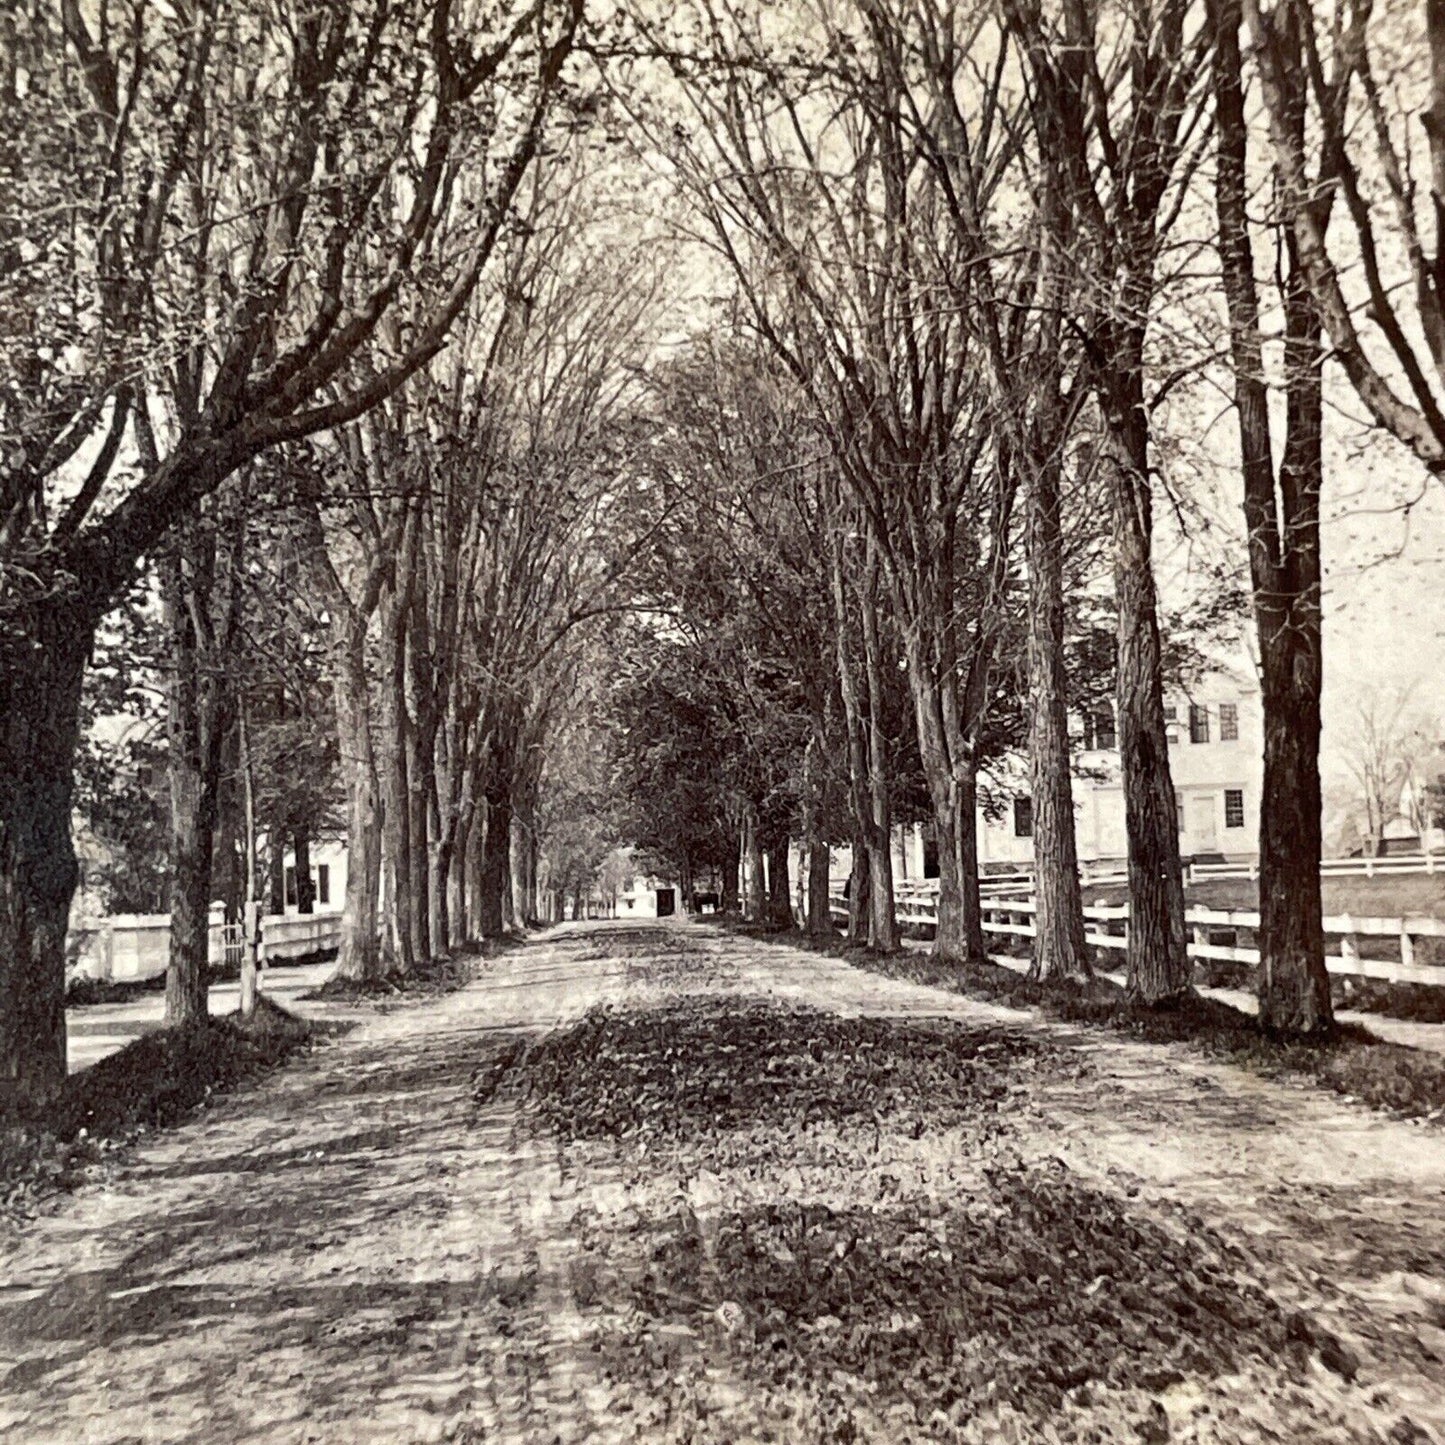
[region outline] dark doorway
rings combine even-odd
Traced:
[[[656,911],[658,918],[675,914],[675,890],[670,888],[658,888],[656,892]]]

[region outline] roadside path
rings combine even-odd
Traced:
[[[1337,1011],[1335,1017],[1340,1023],[1352,1023],[1364,1026],[1381,1039],[1405,1046],[1445,1054],[1445,1025],[1398,1019],[1380,1014],[1346,1009]],[[1198,992],[1253,1016],[1259,1011],[1257,994],[1245,989],[1200,987]],[[990,954],[991,961],[1021,973],[1026,972],[1028,964],[1026,960],[1003,954]],[[927,952],[931,945],[927,940],[904,940],[904,946],[917,952]],[[1101,975],[1122,986],[1127,979],[1122,971],[1104,970]]]
[[[72,1074],[119,1050],[132,1040],[163,1026],[164,994],[159,990],[139,995],[124,1002],[70,1007],[66,1011],[68,1066]],[[307,1012],[307,1006],[297,996],[322,984],[336,967],[334,961],[299,966],[280,964],[262,970],[261,991],[292,1012]],[[233,1012],[239,1007],[239,981],[231,980],[213,985],[208,994],[211,1013],[217,1016]]]
[[[1351,1424],[1332,1433],[1271,1435],[1220,1419],[1184,1439],[1445,1440],[1445,1132],[1398,1123],[1314,1090],[1284,1088],[1188,1052],[1064,1030],[1024,1014],[857,970],[839,961],[685,924],[570,925],[495,960],[462,992],[382,1013],[254,1088],[136,1150],[111,1181],[61,1201],[0,1249],[0,1443],[251,1442],[400,1445],[433,1440],[531,1445],[644,1440],[591,1349],[596,1323],[573,1275],[579,1218],[652,1206],[679,1186],[599,1157],[581,1170],[560,1169],[556,1146],[529,1133],[506,1092],[479,1107],[472,1079],[522,1038],[574,1018],[600,1000],[633,1006],[675,991],[760,993],[853,1015],[974,1019],[1048,1030],[1088,1056],[1087,1077],[1039,1086],[1012,1114],[1025,1156],[1060,1159],[1091,1182],[1163,1212],[1184,1207],[1244,1246],[1271,1293],[1327,1322],[1360,1358],[1353,1382],[1315,1365],[1302,1385],[1310,1405]],[[1224,1381],[1231,1410],[1283,1409]],[[1168,1397],[1183,1420],[1194,1404]]]

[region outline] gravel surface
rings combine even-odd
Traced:
[[[7,1241],[0,1280],[0,1441],[496,1442],[966,1440],[1445,1441],[1445,1138],[1313,1091],[1287,1088],[1170,1047],[1091,1036],[797,951],[670,924],[567,926],[489,964],[460,992],[385,1012],[185,1126],[157,1137]]]

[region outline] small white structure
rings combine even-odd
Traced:
[[[308,851],[314,909],[319,912],[341,909],[344,900],[347,878],[347,847],[343,838],[318,838],[311,841]],[[299,914],[298,892],[296,885],[294,848],[288,848],[285,853],[285,911],[288,916]]]
[[[615,918],[653,918],[671,916],[681,911],[681,892],[673,882],[650,875],[634,878],[616,895]]]

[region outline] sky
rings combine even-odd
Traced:
[[[1324,580],[1324,734],[1321,751],[1327,781],[1342,774],[1353,725],[1362,706],[1406,696],[1408,713],[1436,720],[1445,738],[1445,482],[1431,478],[1404,449],[1367,428],[1341,377],[1327,375],[1326,463],[1322,529]],[[1197,430],[1186,482],[1195,511],[1185,536],[1167,504],[1159,506],[1156,567],[1162,597],[1175,606],[1202,586],[1208,568],[1226,558],[1244,575],[1242,488],[1237,465],[1237,424],[1232,409],[1223,407]]]

